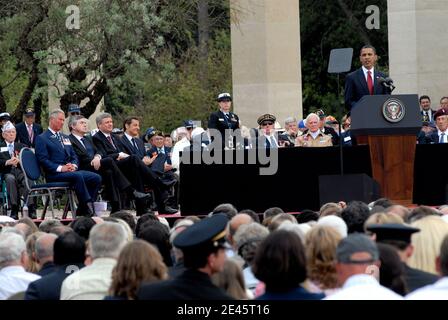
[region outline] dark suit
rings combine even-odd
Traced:
[[[230,129],[234,130],[239,129],[239,117],[235,114],[229,111],[229,117],[226,117],[222,111],[216,111],[218,112],[211,113],[208,122],[208,129],[214,129],[218,130],[221,134],[223,147],[228,145],[228,141],[226,141],[225,136],[225,130]],[[235,138],[234,141],[234,147],[235,145]]]
[[[438,133],[438,131],[437,129],[429,135],[427,137],[427,144],[439,144],[440,142],[440,137]],[[446,132],[445,130],[445,135],[448,135],[448,129]]]
[[[27,127],[25,122],[21,122],[16,125],[17,138],[16,139],[17,141],[22,143],[29,147],[35,147],[35,138],[43,132],[43,130],[40,124],[34,123],[33,123],[32,127],[33,131],[32,140],[31,142],[30,139]]]
[[[6,150],[4,151],[0,151],[0,168],[2,176],[5,181],[9,200],[12,206],[17,206],[20,204],[19,199],[19,194],[26,199],[28,195],[28,191],[25,184],[25,177],[21,168],[19,164],[17,167],[11,166],[7,166],[6,162],[11,159],[9,152],[7,149],[7,145],[6,141],[0,141],[0,150]],[[21,149],[27,146],[18,142],[14,142],[14,154],[18,157]],[[33,205],[34,202],[31,197],[29,204]]]
[[[57,266],[52,262],[46,262],[38,272],[37,274],[43,277],[52,273],[56,271],[57,270]]]
[[[212,283],[208,274],[196,270],[188,269],[175,279],[148,284],[143,284],[140,288],[137,295],[139,300],[233,300],[223,290],[217,287]]]
[[[436,112],[436,110],[430,109],[430,112],[428,112],[428,119],[425,119],[424,110],[421,110],[420,112],[422,117],[422,121],[431,122],[429,123],[434,123],[434,115]]]
[[[101,185],[101,176],[95,173],[83,170],[79,170],[72,172],[57,172],[57,168],[68,163],[74,164],[79,167],[79,163],[78,158],[67,136],[61,133],[61,136],[64,141],[64,146],[50,130],[48,130],[36,137],[36,148],[35,150],[37,158],[45,173],[47,181],[69,182],[73,187],[79,201],[80,207],[84,208],[90,202],[95,202],[98,191]]]
[[[163,207],[163,202],[166,200],[167,196],[162,193],[162,181],[156,177],[141,159],[143,158],[139,152],[130,152],[123,144],[121,139],[111,134],[112,141],[114,145],[111,144],[103,133],[100,131],[93,136],[93,141],[102,157],[109,157],[115,160],[116,164],[125,175],[137,191],[144,192],[144,185],[149,185],[153,188],[156,202],[159,208]],[[121,160],[116,160],[120,152],[128,153],[130,156]],[[143,213],[143,204],[137,203],[137,214]],[[144,145],[142,150],[144,151]]]
[[[407,287],[410,293],[411,292],[424,286],[429,285],[435,283],[439,278],[439,277],[433,274],[416,269],[410,267],[405,264],[405,272],[404,276]]]
[[[107,199],[112,202],[114,209],[118,210],[117,206],[120,206],[120,191],[123,191],[131,186],[131,184],[123,174],[112,158],[107,157],[100,159],[101,166],[97,172],[91,164],[91,162],[95,156],[98,153],[91,137],[84,137],[84,145],[72,134],[70,134],[69,138],[78,157],[81,170],[86,170],[100,174],[107,194]]]
[[[27,290],[25,294],[25,300],[60,300],[60,294],[62,283],[71,273],[69,272],[73,270],[72,266],[57,266],[54,272],[43,277],[35,281],[30,283]],[[81,268],[84,266],[79,264],[77,267]]]
[[[345,105],[350,111],[362,97],[366,95],[370,95],[368,88],[367,82],[362,68],[359,69],[351,73],[346,76],[345,87]],[[386,75],[380,72],[376,71],[376,67],[375,69],[373,77],[374,90],[373,95],[383,95],[391,93],[390,89],[379,83],[378,77],[386,78]]]

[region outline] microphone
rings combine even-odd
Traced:
[[[379,76],[377,76],[377,79],[378,83],[386,87],[392,91],[396,88],[395,87],[393,83],[393,80],[389,77],[384,78]]]

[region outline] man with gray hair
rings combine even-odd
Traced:
[[[34,251],[37,262],[40,268],[38,275],[42,276],[42,277],[53,272],[55,270],[55,266],[53,262],[53,249],[54,243],[57,237],[55,234],[48,234],[41,235],[36,241]]]
[[[296,139],[298,135],[301,135],[301,132],[299,133],[297,120],[293,117],[289,117],[285,119],[285,132],[280,135],[279,136],[279,143],[284,145],[286,147],[294,147],[295,145],[295,139]]]
[[[90,231],[88,247],[88,254],[92,260],[91,264],[67,277],[62,283],[61,294],[61,300],[101,300],[107,295],[112,280],[111,276],[119,255],[127,240],[126,230],[119,223],[111,222],[104,222],[104,223],[96,225]]]
[[[370,238],[363,234],[359,233],[353,233],[340,241],[337,247],[336,254],[336,261],[337,259],[336,269],[338,281],[342,288],[334,294],[326,298],[329,300],[401,300],[404,298],[378,283],[380,262],[379,259],[379,251],[376,245]]]
[[[332,136],[324,133],[320,128],[320,120],[319,116],[315,113],[310,113],[306,119],[306,126],[308,129],[308,131],[302,135],[297,137],[295,141],[295,146],[306,147],[324,147],[333,145],[332,140]]]
[[[36,157],[46,173],[46,179],[50,182],[69,182],[75,192],[79,202],[77,215],[86,215],[90,216],[94,215],[94,208],[93,203],[96,199],[101,183],[101,176],[95,173],[83,170],[79,170],[79,163],[78,158],[72,146],[68,136],[60,133],[65,119],[64,112],[58,109],[51,112],[49,116],[49,129],[36,138]]]
[[[26,246],[25,242],[21,236],[12,232],[0,233],[0,300],[4,300],[20,292],[24,292],[30,283],[40,278],[40,276],[32,273],[26,272],[24,268],[28,262],[28,256],[26,250]]]

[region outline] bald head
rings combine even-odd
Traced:
[[[233,245],[234,244],[233,237],[236,232],[241,225],[248,224],[254,222],[252,218],[248,214],[242,213],[236,215],[230,220],[229,225],[229,229],[228,238],[229,242]]]
[[[35,249],[35,254],[37,259],[40,266],[48,262],[52,262],[53,260],[53,251],[54,243],[57,237],[55,234],[49,233],[41,236],[36,240]]]

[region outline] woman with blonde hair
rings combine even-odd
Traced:
[[[419,269],[430,273],[437,274],[436,267],[436,259],[440,252],[440,247],[445,236],[448,235],[448,224],[439,216],[427,216],[412,223],[411,226],[420,229],[420,231],[412,235],[412,242],[414,249],[412,256],[408,259],[408,264],[410,267]]]
[[[35,247],[36,241],[40,236],[45,235],[45,233],[40,231],[38,231],[29,235],[26,240],[26,247],[29,259],[28,260],[28,264],[26,267],[26,271],[37,274],[40,268],[36,257],[35,251]]]
[[[154,246],[142,240],[134,240],[126,245],[120,253],[117,263],[112,272],[112,282],[109,291],[110,296],[105,297],[106,300],[132,300],[136,298],[138,289],[142,283],[146,283],[156,281],[167,279],[167,268],[163,262],[162,256]]]
[[[315,226],[306,234],[306,251],[307,261],[308,279],[304,286],[311,292],[330,294],[334,293],[334,289],[338,288],[336,269],[336,247],[343,237],[336,229],[328,226]]]

